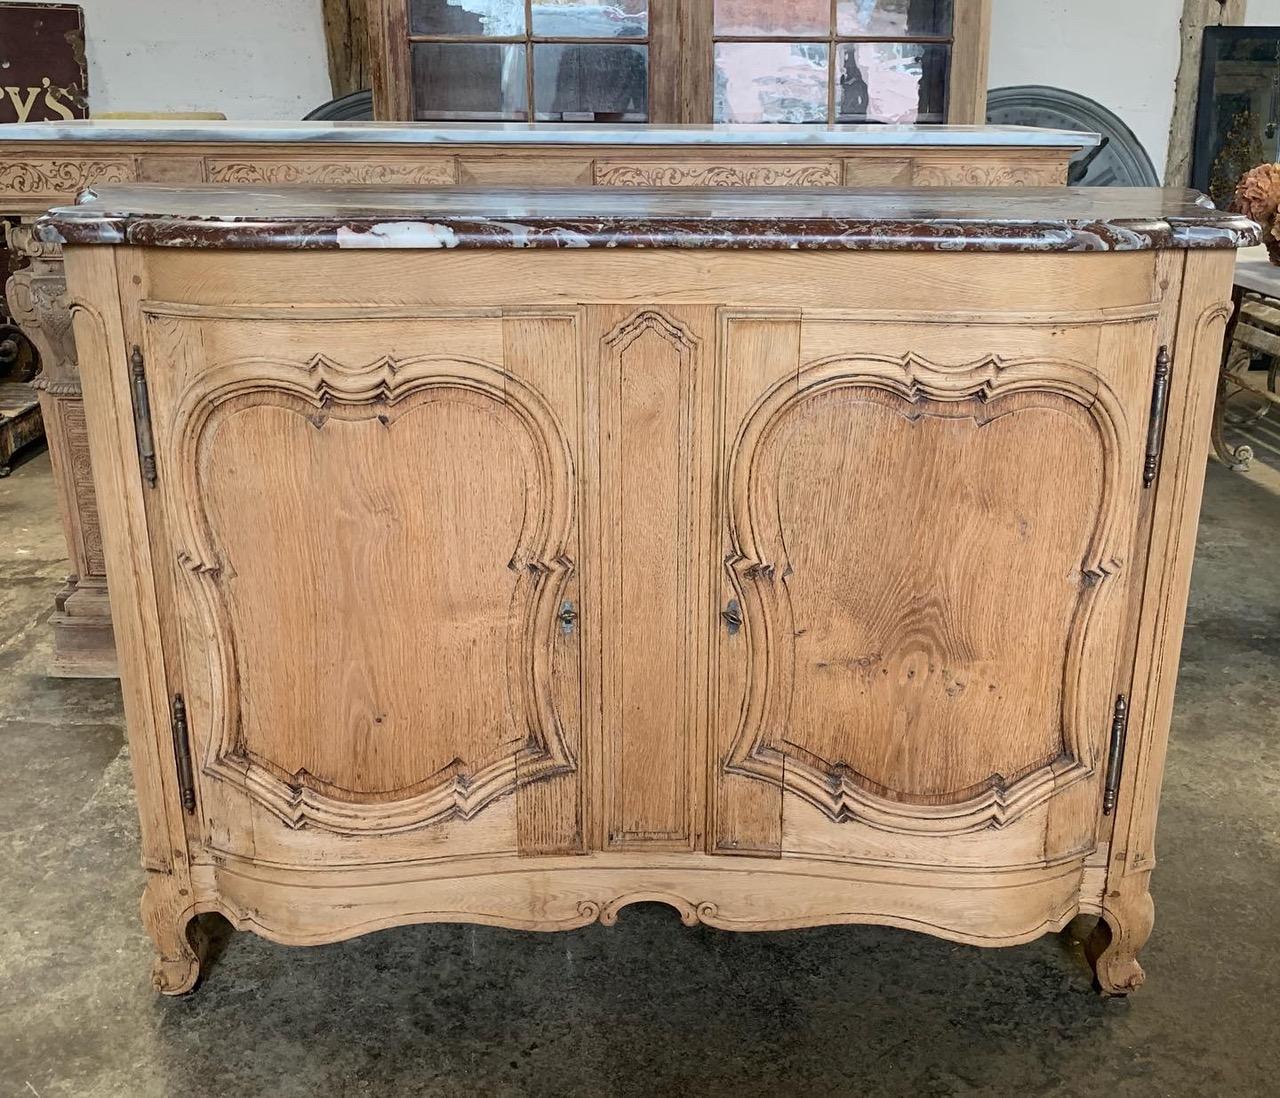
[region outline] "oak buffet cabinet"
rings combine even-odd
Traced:
[[[192,988],[200,965],[187,928],[204,911],[283,943],[322,943],[409,921],[460,920],[544,931],[612,921],[635,901],[665,901],[688,923],[752,931],[850,922],[891,924],[986,947],[1027,942],[1086,912],[1103,917],[1091,948],[1102,988],[1124,994],[1143,979],[1136,955],[1152,928],[1152,840],[1235,247],[1257,240],[1253,224],[1166,191],[643,192],[576,189],[391,191],[116,187],[42,221],[41,239],[64,245],[148,872],[142,915],[158,951],[154,983],[169,994]]]
[[[0,215],[30,219],[74,199],[83,188],[111,183],[225,183],[276,186],[307,184],[418,187],[542,184],[645,187],[750,186],[774,188],[860,186],[1017,186],[1065,184],[1071,156],[1099,143],[1095,134],[1014,127],[942,126],[725,126],[416,124],[301,122],[253,123],[141,120],[89,121],[0,125]],[[108,604],[105,567],[75,345],[67,311],[60,248],[34,237],[27,223],[10,225],[10,244],[23,268],[8,281],[7,296],[20,325],[40,350],[43,372],[37,381],[73,574],[54,599],[52,674],[69,676],[115,676],[117,664]]]

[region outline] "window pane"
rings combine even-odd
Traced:
[[[944,120],[950,46],[889,43],[850,43],[839,46],[837,77],[837,122],[912,123],[938,123]]]
[[[827,86],[829,46],[817,43],[760,42],[756,43],[718,43],[715,48],[715,121],[720,122],[824,122],[827,117]]]
[[[837,32],[841,35],[912,36],[950,36],[952,28],[953,0],[838,0],[837,17]]]
[[[497,36],[520,36],[525,34],[525,0],[410,0],[410,33],[428,35]]]
[[[534,89],[536,118],[540,120],[573,121],[646,121],[648,116],[648,49],[641,45],[575,44],[539,44],[534,46]]]
[[[483,43],[418,43],[411,45],[416,118],[423,120],[466,120],[523,119],[527,117],[526,103],[527,95],[524,46]]]
[[[779,0],[714,0],[714,34],[728,36],[782,36],[829,35],[831,30],[831,0],[794,0],[784,3]]]
[[[542,0],[534,0],[532,7],[533,35],[545,37],[600,38],[642,38],[648,35],[648,0]]]

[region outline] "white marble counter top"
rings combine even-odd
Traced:
[[[133,120],[86,120],[57,123],[0,123],[0,142],[283,143],[349,144],[466,145],[492,143],[544,145],[690,145],[793,147],[997,147],[1084,148],[1099,144],[1097,134],[1013,126],[781,125],[602,125],[592,124],[327,122],[323,121],[269,122]]]

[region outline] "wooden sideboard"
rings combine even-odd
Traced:
[[[411,188],[458,184],[570,184],[652,187],[691,186],[832,187],[846,185],[1049,185],[1065,182],[1069,157],[1097,143],[1096,135],[1002,127],[780,127],[434,126],[357,123],[234,124],[218,122],[124,121],[0,127],[0,212],[30,217],[73,199],[84,187],[127,182],[262,184],[363,184]],[[9,282],[8,295],[20,324],[40,349],[44,371],[38,382],[73,574],[55,598],[53,674],[74,676],[115,675],[116,662],[74,343],[64,301],[60,249],[35,240],[27,226],[12,225],[10,246],[28,266]]]
[[[1125,994],[1144,978],[1136,956],[1152,929],[1152,843],[1235,247],[1257,242],[1257,226],[1173,191],[662,192],[455,189],[430,192],[118,188],[42,222],[41,239],[65,246],[148,875],[142,915],[157,948],[156,988],[173,994],[193,987],[201,961],[187,930],[206,911],[286,944],[322,943],[410,921],[459,920],[546,931],[614,921],[629,903],[665,901],[689,924],[753,931],[860,921],[895,925],[987,947],[1027,942],[1084,913],[1102,916],[1090,948],[1103,989]]]

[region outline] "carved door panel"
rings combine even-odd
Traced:
[[[599,585],[601,606],[602,822],[600,845],[609,850],[683,851],[700,846],[705,782],[700,730],[705,725],[700,654],[706,650],[707,548],[712,538],[706,496],[706,410],[710,368],[706,349],[714,331],[714,310],[701,306],[653,308],[603,305],[590,308],[590,341],[597,357],[590,379],[591,404],[598,416]]]
[[[717,849],[850,853],[850,834],[897,833],[916,858],[976,832],[1001,832],[1038,858],[1094,845],[1111,707],[1124,684],[1121,653],[1141,486],[1142,447],[1156,347],[1155,317],[1140,315],[1109,322],[1067,318],[1007,325],[906,324],[746,319],[727,325],[723,506],[725,626],[718,647]]]
[[[183,623],[180,686],[187,693],[203,818],[211,846],[252,857],[313,858],[302,835],[317,835],[327,858],[409,855],[447,835],[450,851],[518,848],[526,852],[581,848],[579,725],[581,705],[577,570],[578,336],[574,313],[309,320],[180,317],[151,311],[146,337],[168,537],[177,571],[173,597]]]

